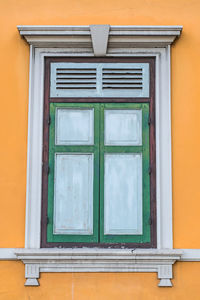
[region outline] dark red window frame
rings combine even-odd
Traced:
[[[91,58],[51,57],[47,57],[45,60],[44,95],[44,107],[43,130],[43,158],[42,181],[42,203],[41,226],[41,248],[46,248],[61,247],[65,248],[80,247],[118,248],[156,248],[157,244],[156,215],[156,151],[155,128],[155,58],[149,57],[144,58],[140,57],[134,58],[130,57],[122,58]],[[49,137],[49,105],[51,102],[64,103],[64,102],[69,103],[75,102],[79,103],[83,102],[114,103],[149,103],[150,148],[150,167],[149,171],[150,175],[150,213],[151,239],[150,243],[117,243],[113,244],[89,243],[51,243],[47,242],[47,229],[48,219],[47,215],[48,195],[48,171]],[[104,62],[115,63],[149,63],[150,71],[150,90],[149,97],[145,98],[139,98],[135,97],[131,98],[110,98],[80,98],[50,98],[50,66],[51,62],[89,62],[100,63]]]

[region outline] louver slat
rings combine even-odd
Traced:
[[[127,69],[118,68],[118,69],[103,68],[102,73],[102,86],[103,90],[108,89],[135,89],[142,90],[143,88],[143,73],[141,68]],[[134,80],[133,78],[132,76],[134,76]]]
[[[51,97],[149,97],[149,63],[51,63],[51,84],[50,91]]]
[[[84,69],[79,68],[75,69],[75,70],[71,68],[57,68],[56,73],[56,88],[57,90],[62,89],[67,89],[65,90],[72,89],[96,89],[96,68],[88,69],[82,68]]]

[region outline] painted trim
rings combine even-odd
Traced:
[[[42,58],[36,53],[32,46],[30,52],[30,74],[29,81],[30,87],[28,124],[28,128],[27,171],[27,175],[26,218],[25,243],[25,247],[35,248],[39,248],[39,243],[37,243],[40,239],[40,218],[39,216],[38,221],[34,220],[34,216],[38,215],[41,216],[41,189],[42,175],[41,171],[42,167],[42,154],[43,132],[43,82],[39,81],[41,80],[40,76],[43,78],[44,74],[44,68],[40,69],[40,65],[42,62]],[[37,69],[41,72],[39,77],[36,71]],[[37,166],[33,166],[36,161],[38,161]],[[39,123],[35,122],[36,118]],[[33,173],[36,177],[38,178],[33,177]],[[40,182],[40,185],[37,184]]]
[[[156,58],[156,148],[156,156],[157,164],[156,168],[157,180],[157,186],[156,190],[157,198],[157,249],[173,249],[172,216],[172,192],[171,169],[171,117],[170,94],[170,45],[166,48],[134,49],[118,49],[108,48],[108,52],[107,56],[112,57],[126,56],[130,57],[141,56],[147,57],[151,56]],[[43,119],[43,102],[44,58],[50,56],[75,56],[79,55],[84,57],[94,55],[86,53],[84,49],[76,49],[76,53],[68,49],[51,48],[47,49],[32,48],[32,70],[30,79],[32,86],[29,102],[30,107],[29,132],[28,146],[29,150],[27,173],[28,178],[30,178],[27,196],[26,235],[25,248],[40,248],[41,195],[42,149]],[[26,285],[38,285],[36,278],[30,278],[30,270],[35,270],[38,277],[40,270],[37,266],[30,266],[28,261],[24,261],[26,265],[26,272],[28,280]],[[159,286],[168,286],[172,284],[164,277]],[[59,268],[49,268],[48,271],[54,270],[59,271]],[[133,267],[132,271],[138,271],[143,269],[136,269]],[[122,267],[115,269],[117,273]],[[153,264],[157,263],[154,255],[154,260]],[[39,217],[35,218],[36,212]],[[55,267],[56,265],[56,256],[55,258]],[[102,251],[98,249],[99,253]],[[142,268],[146,271],[148,269]]]
[[[173,249],[172,236],[172,193],[171,170],[171,122],[170,89],[170,46],[166,48],[148,49],[108,49],[109,56],[148,56],[152,56],[156,58],[156,125],[156,158],[157,164],[156,168],[157,180],[157,248],[160,249],[166,248]],[[27,179],[27,203],[26,226],[26,233],[25,248],[40,248],[40,217],[35,218],[35,215],[41,216],[41,193],[42,179],[41,175],[42,169],[42,146],[43,124],[43,99],[44,61],[44,57],[53,56],[57,56],[61,57],[67,55],[74,56],[78,53],[72,53],[70,49],[61,49],[57,48],[49,49],[32,48],[31,63],[32,69],[30,73],[30,81],[31,85],[29,99],[29,121],[28,144]],[[83,50],[82,56],[88,56]]]
[[[172,266],[175,261],[181,259],[182,251],[173,250],[172,211],[172,185],[171,162],[171,106],[170,77],[170,44],[181,34],[182,26],[111,26],[108,39],[107,57],[155,57],[156,61],[156,164],[157,182],[156,192],[157,198],[157,249],[131,249],[106,250],[100,249],[40,249],[40,241],[42,170],[42,148],[43,126],[44,64],[44,58],[49,56],[94,57],[89,26],[18,26],[18,30],[30,45],[30,72],[28,146],[27,169],[27,187],[26,232],[25,249],[13,250],[17,257],[25,263],[27,281],[25,285],[38,285],[39,272],[68,272],[77,271],[82,272],[86,271],[113,272],[156,272],[161,280],[159,286],[171,286]],[[74,268],[77,255],[80,262],[79,269]],[[62,263],[59,258],[63,258]]]
[[[88,26],[90,27],[92,42],[94,54],[96,56],[105,56],[107,51],[108,37],[109,35],[110,25],[92,25]]]
[[[17,251],[23,249],[21,248],[22,249],[14,248],[0,248],[0,261],[3,260],[8,260],[8,261],[12,260],[16,260],[18,259],[15,253]]]
[[[172,266],[176,261],[187,262],[200,262],[200,249],[176,249],[172,250],[140,249],[100,249],[94,248],[90,249],[86,248],[78,249],[35,249],[13,248],[0,248],[0,261],[14,261],[21,260],[25,263],[26,269],[26,285],[28,286],[39,285],[38,279],[41,272],[157,272],[160,280],[159,286],[172,286],[171,281],[173,277],[172,270]]]
[[[108,47],[127,48],[152,47],[166,47],[174,42],[175,39],[180,35],[182,30],[182,26],[110,26],[110,29],[108,39]],[[23,26],[19,25],[21,26],[17,26],[19,32],[26,40],[29,44],[38,47],[61,47],[88,48],[92,48],[92,42],[94,46],[95,45],[94,40],[91,36],[90,26]],[[95,47],[94,48],[95,54],[97,53]],[[105,46],[103,52],[105,56]]]
[[[171,279],[173,278],[172,269],[172,265],[181,258],[182,251],[178,250],[159,250],[151,249],[147,250],[131,249],[127,250],[123,249],[114,250],[110,249],[92,249],[84,248],[82,249],[25,249],[17,250],[16,255],[18,259],[23,261],[25,265],[25,275],[26,279],[25,286],[38,286],[39,284],[38,280],[41,272],[157,272],[160,280],[158,287],[172,287]]]
[[[179,261],[184,262],[199,262],[200,260],[200,249],[173,249],[179,251],[182,253],[181,257]],[[19,259],[16,254],[26,249],[24,248],[0,248],[0,261],[15,261]],[[36,251],[40,251],[37,249],[27,249],[27,250],[35,252]],[[75,250],[79,250],[77,249],[72,249],[68,248],[67,250],[72,252]],[[102,250],[106,250],[104,249],[97,249],[96,247],[95,251],[101,252]],[[141,251],[147,251],[147,252],[151,249],[145,249]],[[53,250],[58,251],[61,249],[55,249],[50,249]],[[131,249],[125,249],[128,251],[134,251]],[[156,251],[156,249],[152,249],[151,253],[153,253],[153,250]],[[119,251],[124,251],[124,249],[120,250],[116,250]],[[79,249],[80,252],[83,249]],[[116,251],[114,248],[112,251]],[[91,250],[93,249],[95,248],[91,248]]]
[[[181,261],[187,262],[194,261],[192,262],[196,261],[200,261],[200,249],[183,249],[183,254],[181,258]]]
[[[134,49],[118,49],[108,48],[108,52],[107,56],[113,57],[126,56],[140,56],[149,57],[156,57],[156,150],[156,156],[157,164],[156,168],[157,178],[157,249],[173,249],[172,219],[172,196],[171,173],[171,137],[170,84],[170,45],[166,48]],[[25,248],[40,248],[40,233],[41,211],[42,163],[42,146],[43,124],[43,102],[44,58],[50,56],[78,56],[93,56],[92,51],[91,54],[85,53],[84,49],[72,49],[77,52],[74,52],[70,49],[62,49],[56,48],[42,49],[32,47],[31,63],[32,67],[30,74],[30,79],[31,85],[29,99],[29,125],[27,175],[28,182],[27,191],[26,239],[25,244]],[[163,281],[161,286],[169,285],[169,281]],[[35,280],[29,280],[27,284],[36,284]],[[31,267],[29,268],[27,263],[26,269],[30,271]],[[34,218],[37,213],[38,218]]]

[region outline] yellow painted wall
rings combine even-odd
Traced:
[[[173,210],[174,248],[200,248],[200,187],[199,181],[200,175],[200,52],[200,0],[194,0],[65,0],[0,0],[0,99],[1,103],[0,116],[0,209],[0,247],[24,247],[25,223],[26,159],[27,131],[28,98],[29,47],[19,35],[16,26],[21,25],[77,25],[100,24],[123,25],[183,25],[183,32],[181,37],[172,48],[172,138],[173,176]],[[200,299],[199,279],[200,275],[200,263],[178,263],[175,269],[175,287],[171,289],[160,289],[156,287],[156,274],[41,274],[41,288],[23,288],[24,276],[24,265],[20,262],[0,262],[0,299],[12,300],[19,299],[30,299],[73,299],[77,300],[116,299]]]
[[[174,288],[157,288],[158,281],[155,273],[112,273],[108,274],[100,273],[42,273],[40,281],[41,287],[24,287],[24,267],[22,262],[0,262],[0,299],[3,300],[200,300],[200,286],[199,282],[200,274],[200,263],[188,262],[179,262],[174,267],[174,271],[175,279],[173,280]]]

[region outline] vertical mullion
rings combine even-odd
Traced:
[[[48,214],[47,231],[47,240],[53,233],[53,220],[54,202],[54,183],[53,185],[54,179],[54,167],[55,151],[53,150],[55,145],[55,113],[56,107],[55,109],[55,104],[50,104],[50,118],[51,122],[49,128],[49,167],[50,171],[48,175],[48,211],[47,216]]]
[[[150,177],[149,173],[150,169],[149,146],[149,104],[142,104],[142,144],[143,142],[142,159],[143,163],[142,170],[143,176],[142,180],[143,184],[143,234],[145,239],[150,240],[150,188]]]
[[[99,138],[100,130],[99,125],[100,127],[100,121],[99,104],[93,104],[94,108],[94,167],[94,173],[93,200],[93,233],[95,237],[95,241],[99,243],[99,188],[100,190],[99,183],[99,175],[100,163],[99,152],[100,142]]]
[[[104,232],[104,109],[105,105],[104,104],[100,104],[100,221],[100,237],[99,235],[100,242],[103,242]]]

